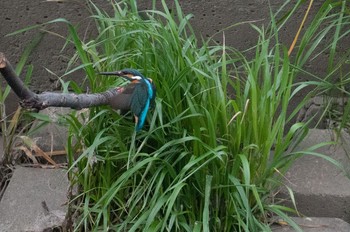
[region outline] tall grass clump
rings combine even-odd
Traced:
[[[318,55],[322,53],[328,54],[328,57],[326,65],[327,71],[325,77],[316,77],[316,81],[312,84],[316,86],[315,92],[324,96],[324,104],[325,102],[323,116],[328,118],[332,122],[336,122],[336,128],[340,130],[343,128],[349,129],[349,120],[350,104],[347,103],[350,95],[349,89],[350,77],[349,61],[350,47],[348,44],[348,40],[350,32],[350,7],[348,1],[326,1],[322,5],[311,26],[316,27],[319,25],[323,25],[323,29],[315,35],[308,33],[304,36],[301,42],[301,47],[297,54],[297,60],[298,64],[303,64],[305,60],[304,56],[314,59]],[[309,45],[311,39],[316,46],[327,41],[317,53],[312,56],[305,52],[303,48]],[[338,97],[338,101],[334,99]]]
[[[108,14],[89,2],[98,33],[97,37],[89,41],[82,41],[76,32],[76,28],[64,19],[57,19],[51,23],[67,23],[70,34],[67,40],[73,43],[77,51],[69,64],[67,75],[78,69],[84,69],[90,92],[99,92],[123,83],[120,79],[99,76],[97,72],[134,68],[140,70],[144,75],[153,79],[157,87],[156,105],[148,116],[148,123],[141,132],[135,134],[133,122],[127,116],[122,116],[105,107],[97,107],[73,113],[67,117],[70,127],[70,136],[67,146],[69,157],[69,172],[72,182],[79,185],[78,194],[72,198],[70,210],[78,213],[74,226],[75,230],[98,231],[268,231],[269,217],[271,213],[281,216],[297,229],[296,225],[284,213],[287,208],[273,203],[272,192],[280,183],[279,179],[289,165],[300,154],[293,150],[305,134],[304,125],[298,122],[286,130],[286,125],[298,111],[286,112],[291,99],[303,86],[293,89],[293,79],[302,68],[302,55],[297,62],[290,62],[287,48],[279,43],[278,35],[281,22],[276,23],[272,14],[271,26],[267,30],[251,25],[259,34],[253,59],[249,59],[225,43],[217,45],[212,41],[198,41],[189,23],[191,15],[184,15],[178,1],[174,1],[172,10],[161,0],[162,10],[151,10],[138,12],[136,1],[126,0],[111,5],[113,12]],[[73,81],[69,86],[78,93],[86,91]]]

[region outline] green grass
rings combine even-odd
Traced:
[[[148,114],[148,122],[140,133],[135,133],[133,121],[127,116],[120,116],[107,107],[97,107],[85,112],[75,112],[65,118],[69,124],[70,135],[67,145],[69,164],[69,173],[72,183],[80,185],[78,195],[73,198],[70,207],[72,211],[77,211],[79,215],[74,226],[76,230],[97,231],[203,231],[269,231],[269,213],[278,214],[299,231],[298,227],[285,213],[292,210],[274,203],[271,194],[280,184],[281,176],[289,166],[303,152],[294,150],[299,142],[305,137],[307,130],[304,124],[298,122],[286,130],[286,126],[316,91],[311,92],[296,108],[292,113],[288,112],[288,106],[293,97],[308,85],[327,86],[328,80],[320,77],[315,82],[293,83],[298,73],[307,73],[302,67],[318,52],[320,41],[335,29],[334,39],[326,46],[334,59],[338,39],[344,35],[340,27],[347,16],[334,10],[345,5],[337,5],[332,1],[326,1],[312,22],[307,28],[296,49],[293,58],[289,58],[287,48],[279,42],[280,29],[304,1],[300,1],[285,15],[271,14],[271,23],[267,29],[251,25],[259,34],[253,58],[249,59],[242,53],[224,43],[218,46],[212,41],[198,41],[189,23],[190,15],[184,15],[178,2],[174,0],[172,12],[162,0],[162,10],[143,11],[143,18],[139,15],[135,1],[129,0],[111,5],[113,12],[110,16],[89,1],[89,5],[99,36],[88,41],[81,41],[74,26],[64,19],[58,19],[48,23],[63,23],[68,26],[70,34],[67,40],[75,45],[77,52],[70,62],[67,75],[79,69],[85,70],[90,92],[100,92],[123,83],[120,79],[98,76],[97,72],[134,68],[140,70],[144,75],[153,79],[157,87],[156,107]],[[77,93],[85,92],[78,84],[70,81],[69,86]],[[331,74],[338,66],[331,60],[328,67]],[[321,144],[308,149],[305,153],[313,155],[323,156],[312,151]]]
[[[117,70],[127,67],[135,68],[154,80],[157,86],[157,99],[156,106],[149,116],[149,124],[142,133],[134,134],[133,123],[101,107],[90,110],[90,120],[84,125],[77,121],[75,116],[70,117],[72,137],[78,140],[84,151],[76,161],[71,160],[71,167],[79,167],[77,178],[82,187],[79,227],[95,230],[99,228],[127,231],[149,230],[154,231],[229,231],[236,230],[251,231],[268,230],[266,211],[280,212],[280,208],[269,203],[268,194],[278,182],[276,170],[284,171],[292,157],[284,154],[302,124],[295,125],[288,133],[284,131],[288,104],[291,97],[293,76],[286,49],[280,44],[272,44],[263,29],[255,28],[260,35],[254,60],[249,61],[236,50],[225,45],[210,45],[212,41],[204,41],[200,47],[188,22],[190,17],[184,15],[176,1],[176,19],[163,1],[163,11],[147,11],[147,19],[140,18],[132,1],[129,7],[122,3],[115,5],[114,15],[109,16],[95,8],[95,20],[100,35],[93,41],[82,44],[75,32],[70,34],[77,47],[77,53],[85,68],[92,91],[101,91],[112,85],[114,80],[96,76],[95,71]],[[76,152],[72,148],[71,157]],[[274,156],[269,155],[274,148]]]

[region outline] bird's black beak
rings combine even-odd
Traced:
[[[114,71],[110,72],[102,72],[98,73],[101,75],[114,76],[122,77],[127,80],[130,81],[132,81],[132,79],[126,75],[123,71]]]
[[[113,71],[111,72],[101,72],[98,74],[103,75],[110,75],[119,76],[123,76],[123,72],[121,71]]]

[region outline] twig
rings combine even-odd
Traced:
[[[16,94],[20,99],[31,99],[35,97],[35,93],[29,90],[24,84],[21,80],[21,79],[17,77],[17,75],[12,67],[12,66],[8,61],[3,53],[0,53],[0,71],[7,82]]]
[[[25,167],[37,168],[46,169],[54,169],[63,168],[67,168],[68,165],[66,163],[62,163],[55,165],[51,165],[39,164],[35,164],[23,163],[25,164],[20,164],[20,166]]]
[[[130,104],[131,94],[123,94],[124,88],[120,87],[114,88],[101,93],[89,94],[60,93],[48,92],[37,94],[26,87],[22,81],[17,75],[9,62],[6,58],[4,54],[0,52],[0,71],[4,78],[15,93],[21,100],[20,105],[26,108],[44,109],[51,106],[60,107],[66,107],[74,109],[91,108],[89,107],[104,105],[110,105],[115,109],[126,110],[130,110]]]
[[[50,151],[44,152],[50,156],[56,156],[65,155],[68,153],[64,150],[59,150],[55,151]],[[41,156],[41,154],[34,154],[34,157]]]

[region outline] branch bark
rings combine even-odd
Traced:
[[[6,81],[15,93],[20,99],[20,104],[26,108],[44,109],[51,106],[60,107],[68,107],[74,109],[79,109],[93,107],[93,106],[108,105],[115,109],[130,110],[131,94],[124,93],[125,87],[118,87],[114,89],[111,89],[101,93],[89,94],[60,93],[50,92],[46,92],[38,94],[35,93],[25,86],[21,79],[18,77],[9,61],[6,58],[4,54],[0,52],[0,71]]]

